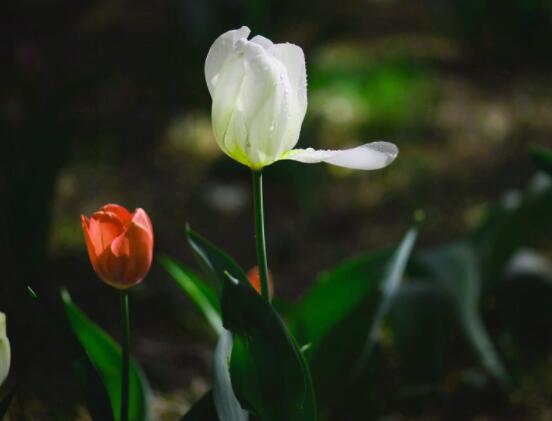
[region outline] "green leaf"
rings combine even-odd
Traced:
[[[400,363],[401,387],[396,394],[415,398],[428,392],[434,391],[440,388],[445,375],[446,355],[449,333],[451,329],[451,316],[452,310],[448,298],[440,286],[429,282],[413,281],[402,285],[393,304],[390,316],[393,333],[393,342],[399,353]]]
[[[223,330],[220,312],[220,304],[216,292],[205,282],[201,279],[192,271],[167,256],[161,256],[161,263],[177,283],[187,294],[194,302],[210,324],[214,331],[221,335]]]
[[[219,421],[214,402],[213,397],[212,391],[209,391],[198,401],[194,404],[190,410],[179,420],[181,421]]]
[[[120,346],[103,330],[92,321],[73,303],[69,294],[66,290],[62,290],[62,298],[69,321],[74,333],[87,352],[91,360],[99,372],[106,387],[109,395],[115,419],[118,420],[120,415],[120,398],[121,364],[122,354]],[[149,404],[151,392],[144,373],[136,361],[131,357],[129,380],[129,421],[142,421],[150,419]]]
[[[388,250],[381,251],[350,260],[339,265],[323,275],[305,298],[290,315],[290,325],[302,344],[311,344],[306,353],[310,362],[317,393],[322,402],[328,402],[344,392],[344,385],[351,382],[366,369],[372,356],[382,324],[400,285],[404,271],[417,237],[419,227],[415,226],[408,231],[399,247],[395,252]]]
[[[545,148],[538,146],[532,146],[530,154],[535,163],[541,170],[545,171],[548,175],[552,176],[552,149]]]
[[[221,334],[213,358],[213,397],[215,405],[220,421],[247,421],[249,418],[248,414],[241,406],[234,393],[231,380],[229,363],[233,345],[233,340],[231,332],[224,330]]]
[[[189,227],[188,226],[186,231],[189,244],[200,263],[209,276],[216,282],[219,291],[221,291],[226,279],[225,272],[228,272],[231,276],[239,281],[249,285],[246,275],[239,265],[230,257],[220,249],[208,241]]]
[[[234,334],[234,347],[232,352],[231,375],[233,386],[243,406],[253,411],[263,420],[311,421],[316,419],[314,394],[309,371],[295,342],[288,332],[282,320],[269,303],[247,284],[240,282],[228,274],[223,290],[222,309],[224,326]]]
[[[472,246],[466,242],[458,242],[435,249],[425,253],[421,256],[421,260],[431,268],[453,303],[456,314],[467,338],[478,355],[483,366],[503,385],[507,385],[509,380],[507,375],[484,326],[479,313],[479,305],[481,289],[481,282],[478,263]]]
[[[362,329],[369,337],[375,334],[383,316],[388,308],[391,299],[399,286],[403,271],[417,236],[417,228],[413,228],[406,235],[401,246],[394,255],[392,250],[383,250],[352,259],[341,264],[323,274],[315,285],[291,313],[289,320],[293,330],[302,343],[310,343],[309,353],[315,353],[324,338],[361,305],[365,306],[367,298],[373,298],[374,307],[370,313],[372,317],[368,316],[355,322],[362,324]],[[367,345],[368,349],[372,342],[367,338]],[[370,319],[378,322],[373,324]],[[389,300],[382,300],[384,296]]]
[[[107,389],[97,368],[93,363],[89,355],[79,341],[72,329],[66,316],[59,317],[57,312],[54,312],[38,295],[32,288],[28,287],[29,295],[40,304],[44,313],[51,325],[59,330],[71,353],[71,363],[74,374],[82,388],[87,407],[93,420],[100,421],[114,421],[113,411]]]
[[[488,291],[501,279],[506,265],[514,253],[521,248],[534,246],[549,239],[549,233],[552,228],[552,185],[550,177],[542,174],[534,178],[525,192],[514,191],[509,192],[499,204],[488,214],[473,238],[477,248],[477,254],[481,261],[484,286]]]

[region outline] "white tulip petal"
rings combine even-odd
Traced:
[[[370,170],[380,169],[392,163],[398,154],[398,149],[394,144],[386,142],[372,142],[354,148],[342,150],[316,150],[312,148],[292,150],[282,158],[307,163],[315,163],[324,162],[335,165],[353,169]]]
[[[241,39],[247,39],[250,33],[250,29],[243,25],[241,28],[228,31],[217,38],[209,50],[205,63],[205,76],[209,92],[212,98],[219,73],[227,60],[235,53],[237,48],[236,45],[237,41]]]
[[[290,116],[289,99],[291,95],[291,90],[286,71],[282,64],[266,51],[267,50],[257,43],[245,41],[239,41],[243,43],[245,76],[241,88],[238,113],[243,115],[248,131],[247,141],[244,146],[253,167],[260,167],[270,164],[282,154],[277,151],[287,131],[287,127]]]
[[[265,49],[267,50],[271,48],[274,44],[271,40],[265,37],[260,35],[256,35],[249,41],[255,43],[261,46]]]
[[[275,44],[269,51],[272,54],[285,66],[293,90],[296,94],[300,111],[305,114],[307,107],[307,89],[306,68],[305,57],[303,51],[299,46],[289,43],[283,43],[279,44]]]

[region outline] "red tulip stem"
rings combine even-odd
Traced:
[[[121,316],[123,332],[122,349],[122,360],[121,383],[121,402],[120,421],[128,421],[128,414],[129,376],[129,340],[130,336],[129,317],[129,303],[128,292],[125,290],[121,290]]]
[[[261,296],[270,301],[268,282],[268,270],[264,224],[263,196],[262,175],[262,170],[257,171],[253,170],[252,172],[253,188],[253,195],[255,219],[255,233],[258,265],[259,269],[261,289]]]

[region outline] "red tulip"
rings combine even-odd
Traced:
[[[249,282],[258,293],[261,294],[261,286],[260,275],[258,266],[254,266],[248,271],[247,276]],[[268,282],[269,296],[272,297],[273,295],[273,289],[272,274],[269,270],[268,277]]]
[[[149,217],[143,209],[136,209],[132,214],[124,207],[114,204],[107,204],[92,215],[90,219],[81,214],[83,230],[90,260],[93,267],[98,276],[106,283],[118,289],[126,289],[141,282],[149,271],[152,262],[154,237],[152,224]]]

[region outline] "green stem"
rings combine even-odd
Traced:
[[[266,250],[266,244],[264,226],[263,194],[262,183],[262,170],[257,171],[253,170],[252,172],[253,188],[253,194],[255,218],[255,231],[257,254],[261,285],[261,295],[270,302],[268,282],[268,268]]]
[[[120,421],[128,421],[128,412],[129,366],[129,339],[130,335],[129,320],[129,305],[128,292],[124,289],[121,293],[121,316],[123,332],[122,351],[122,360],[121,383],[121,402]]]

